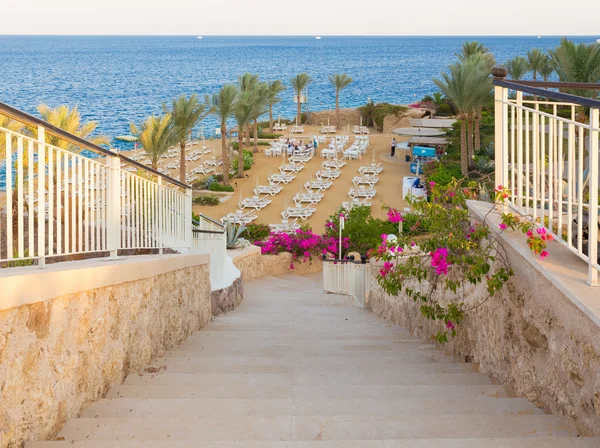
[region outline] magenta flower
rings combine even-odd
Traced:
[[[433,187],[437,184],[433,181],[430,181],[429,184],[432,188]]]
[[[446,326],[447,329],[453,330],[455,329],[455,325],[451,322],[453,321],[447,321]]]
[[[507,229],[507,225],[503,223],[501,223],[500,225],[499,223],[499,227],[501,230],[505,230]]]
[[[448,267],[452,264],[447,260],[448,252],[448,248],[439,248],[434,252],[430,252],[431,260],[431,266],[435,268],[436,274],[441,275],[441,274],[448,275]]]
[[[540,257],[542,260],[549,256],[549,253],[547,251],[543,250],[540,254]]]

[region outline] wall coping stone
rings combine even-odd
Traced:
[[[548,243],[548,250],[551,255],[543,261],[526,246],[523,233],[507,230],[500,234],[503,240],[545,277],[577,307],[596,324],[600,327],[600,288],[587,285],[588,273],[588,265],[561,243],[554,241]],[[489,213],[494,205],[486,202],[468,200],[466,206],[481,220],[486,216],[492,230],[500,235],[499,226],[501,219],[500,214],[496,212]]]
[[[257,246],[253,245],[249,245],[242,249],[228,250],[227,253],[233,260],[235,262],[254,255],[261,253],[261,248]]]
[[[209,263],[209,254],[170,254],[168,255],[147,255],[120,257],[116,259],[106,258],[100,258],[78,261],[63,262],[47,265],[43,268],[35,267],[21,267],[9,268],[0,270],[0,311],[34,303],[46,301],[62,296],[148,278],[178,270]]]

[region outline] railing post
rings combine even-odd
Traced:
[[[38,225],[37,229],[38,249],[38,263],[41,268],[45,267],[46,240],[45,215],[46,193],[45,181],[46,177],[45,162],[46,158],[45,153],[45,128],[41,126],[38,126]],[[30,210],[30,219],[32,219],[33,214]],[[32,164],[34,160],[29,160],[28,163]],[[48,237],[53,239],[53,234]]]
[[[109,176],[107,188],[107,244],[110,255],[113,259],[117,257],[118,251],[120,244],[120,194],[120,159],[116,156],[111,157],[107,155],[107,162],[109,169]]]
[[[156,203],[157,217],[157,230],[156,228],[157,236],[157,241],[159,245],[159,255],[163,255],[164,250],[163,249],[164,242],[163,235],[163,221],[164,217],[163,214],[164,210],[163,195],[163,188],[162,190],[163,181],[162,177],[158,175],[157,183],[158,183]]]
[[[588,184],[589,186],[589,206],[588,229],[588,253],[589,261],[588,265],[589,273],[588,283],[592,286],[599,286],[598,279],[598,269],[594,266],[597,262],[598,254],[598,189],[600,185],[599,171],[598,167],[599,163],[599,147],[600,109],[591,108],[590,111],[590,145],[589,156],[590,172]]]
[[[495,86],[494,90],[495,98],[495,143],[495,186],[506,185],[508,178],[505,168],[507,162],[507,146],[506,131],[508,124],[507,116],[508,114],[508,107],[506,103],[508,99],[508,90],[500,86]],[[495,79],[502,80],[507,76],[507,70],[503,67],[493,67],[492,72]]]
[[[192,188],[188,188],[186,191],[186,195],[185,218],[184,216],[185,222],[185,231],[186,243],[189,251],[192,247]]]

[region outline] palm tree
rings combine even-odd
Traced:
[[[256,99],[257,103],[254,108],[255,115],[253,117],[253,153],[258,153],[258,120],[260,116],[266,113],[270,98],[270,94],[268,84],[262,82],[255,85],[252,92],[256,95]]]
[[[247,72],[238,76],[238,87],[240,92],[244,92],[252,90],[260,83],[259,76],[260,75]],[[249,128],[245,131],[246,139],[246,146],[250,146],[250,135]],[[255,122],[255,127],[254,138],[257,142],[257,132],[256,119]]]
[[[175,131],[171,113],[168,113],[162,116],[149,116],[139,127],[132,123],[130,125],[131,132],[138,140],[148,155],[151,161],[151,168],[157,171],[160,157],[168,151],[169,146],[177,142],[178,136]]]
[[[541,75],[544,82],[547,82],[552,74],[554,73],[555,69],[555,63],[553,59],[549,57],[547,57],[545,63],[539,69],[539,74]]]
[[[110,145],[110,139],[106,136],[91,136],[97,127],[97,123],[93,121],[82,123],[80,114],[76,106],[71,109],[68,105],[62,105],[55,108],[51,108],[44,104],[40,104],[37,109],[43,120],[50,124],[78,137],[97,145]],[[54,146],[71,151],[76,151],[77,147],[76,145],[46,132],[46,142]]]
[[[546,53],[539,49],[533,49],[527,53],[527,59],[529,70],[532,72],[534,81],[537,81],[537,77],[542,69],[546,64],[549,57]]]
[[[238,91],[235,84],[227,84],[220,88],[219,93],[215,93],[210,97],[206,96],[206,103],[210,105],[210,112],[216,116],[220,123],[220,128],[222,147],[223,175],[223,183],[229,186],[229,175],[231,163],[229,157],[229,151],[227,143],[227,120],[233,116],[238,95]]]
[[[596,83],[600,81],[600,45],[596,44],[585,45],[584,43],[576,44],[563,37],[559,46],[555,49],[550,51],[550,56],[555,64],[555,69],[560,81],[569,82]],[[599,94],[599,91],[587,90],[569,89],[569,92],[576,95],[596,98]]]
[[[456,55],[460,62],[464,62],[471,57],[475,55],[482,55],[484,60],[489,68],[490,70],[496,64],[495,58],[483,44],[476,41],[471,41],[467,42],[464,42],[461,49],[461,53],[456,54]]]
[[[306,73],[301,73],[290,79],[290,81],[295,93],[295,98],[297,101],[297,123],[301,125],[301,115],[302,111],[301,108],[302,104],[301,101],[302,97],[302,93],[306,88],[312,81],[311,77]]]
[[[341,128],[339,109],[339,98],[341,90],[345,89],[349,84],[353,82],[353,79],[349,76],[345,74],[334,74],[333,76],[329,76],[329,80],[331,84],[335,89],[336,101],[336,124],[339,130],[340,126]]]
[[[515,58],[509,59],[506,63],[506,67],[508,71],[509,77],[513,80],[521,80],[526,74],[529,70],[529,66],[528,61],[524,58],[520,56],[516,56]]]
[[[278,95],[286,88],[280,80],[276,80],[268,83],[269,94],[268,98],[269,114],[269,125],[271,132],[273,129],[273,106],[281,101],[281,97]]]
[[[186,180],[186,161],[185,157],[186,141],[187,137],[198,122],[206,117],[207,105],[199,102],[197,95],[194,94],[188,98],[183,95],[176,99],[172,99],[172,104],[171,111],[168,111],[167,106],[163,104],[163,109],[165,113],[170,113],[173,121],[173,131],[180,146],[180,180],[183,184]]]
[[[448,73],[442,73],[441,79],[434,79],[434,82],[443,94],[447,96],[456,108],[461,127],[461,171],[464,176],[468,175],[473,153],[473,147],[472,130],[476,112],[480,106],[486,88],[488,96],[491,91],[491,83],[485,62],[479,57],[471,57],[464,61],[450,65]],[[469,132],[467,137],[468,128]]]
[[[238,142],[239,146],[238,151],[238,177],[243,177],[243,131],[248,128],[254,117],[262,115],[266,112],[266,106],[264,102],[262,89],[257,86],[255,88],[238,93],[240,94],[234,108],[234,116],[237,122],[238,130]]]

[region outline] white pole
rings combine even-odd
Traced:
[[[342,259],[342,232],[344,228],[345,218],[342,216],[340,216],[339,223],[339,246],[338,255],[339,259]]]

